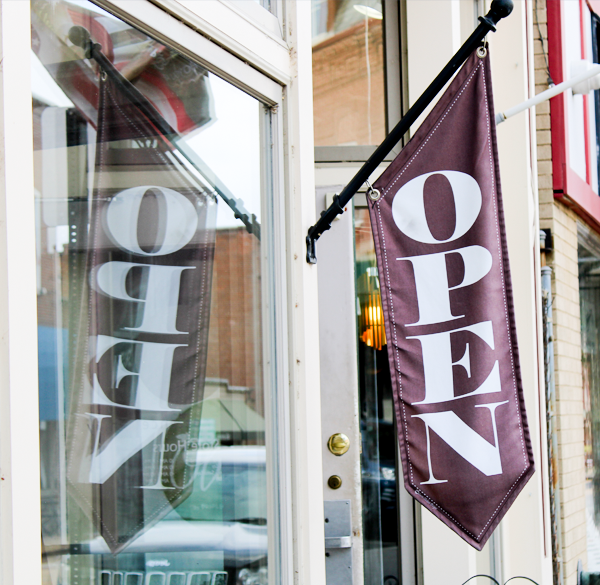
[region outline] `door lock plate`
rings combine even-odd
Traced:
[[[326,585],[352,585],[353,581],[352,560],[352,532],[351,509],[349,500],[324,501],[325,523]]]

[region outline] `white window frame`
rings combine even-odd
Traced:
[[[228,6],[219,0],[201,0],[195,10],[165,11],[164,0],[95,0],[101,6],[157,37],[272,108],[274,204],[272,221],[281,228],[273,235],[277,313],[269,327],[277,333],[278,345],[269,357],[277,360],[278,410],[275,428],[278,446],[280,510],[278,538],[281,542],[280,575],[270,572],[269,583],[325,583],[322,483],[317,291],[316,268],[305,263],[305,233],[314,222],[314,143],[312,133],[312,94],[310,50],[310,2],[286,3],[275,0],[285,40],[268,34],[250,18],[237,19],[232,30],[232,16],[219,13],[204,22],[223,33],[218,40],[199,26],[201,9],[215,3]],[[30,59],[31,37],[30,1],[0,2],[0,40],[4,66],[0,70],[0,156],[5,164],[0,166],[0,358],[0,574],[5,585],[42,582],[40,499],[35,236]],[[259,35],[268,40],[255,43]]]
[[[248,0],[239,0],[232,2],[221,0],[152,0],[163,10],[174,16],[241,59],[257,70],[284,86],[289,85],[291,78],[290,49],[284,37],[290,29],[284,30],[284,19],[280,20],[265,9]],[[135,8],[135,4],[145,4],[144,0],[117,0],[111,3],[129,13]],[[275,0],[283,12],[281,0]]]
[[[39,459],[39,412],[38,395],[35,230],[31,88],[29,57],[31,49],[30,2],[0,2],[0,49],[3,57],[0,72],[0,234],[0,380],[0,579],[3,584],[41,583],[41,515]]]
[[[239,0],[218,0],[230,9],[238,12],[245,18],[253,22],[269,34],[275,38],[283,39],[282,21],[280,17],[282,14],[282,0],[270,0],[270,10],[257,1]]]
[[[92,0],[98,5],[131,23],[142,31],[152,35],[191,59],[200,63],[208,69],[269,106],[274,106],[281,103],[282,95],[282,81],[290,81],[287,77],[280,74],[280,79],[274,80],[264,75],[248,62],[243,62],[233,54],[194,30],[203,30],[199,27],[201,19],[183,7],[181,3],[174,1],[162,2],[172,16],[165,14],[165,10],[157,5],[146,0]],[[243,34],[243,30],[256,30],[255,26],[245,20],[245,25],[237,34]],[[215,4],[221,7],[222,3],[209,0],[205,5],[214,10]],[[230,13],[216,15],[229,21]],[[188,25],[174,16],[187,19]],[[218,41],[226,41],[222,36]]]

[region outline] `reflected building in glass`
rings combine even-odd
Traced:
[[[312,0],[313,48],[313,87],[315,146],[378,145],[386,135],[384,69],[383,10],[380,0]]]

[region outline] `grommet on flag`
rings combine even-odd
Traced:
[[[481,59],[485,58],[487,55],[487,47],[488,45],[487,38],[480,47],[477,48],[476,52],[477,56]]]
[[[367,186],[367,194],[370,199],[375,202],[379,200],[381,196],[381,194],[379,190],[373,188],[369,181],[365,181],[365,182]]]

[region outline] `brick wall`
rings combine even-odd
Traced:
[[[262,382],[262,358],[260,245],[255,236],[248,234],[244,227],[218,230],[216,236],[211,299],[211,310],[208,345],[207,378],[226,380],[230,386],[244,387],[252,389],[244,395],[246,403],[260,414],[264,416],[264,400]]]
[[[558,464],[563,547],[562,556],[567,584],[575,583],[577,560],[582,559],[585,565],[587,559],[586,540],[584,441],[583,390],[581,356],[581,344],[577,245],[577,215],[554,197],[552,185],[552,163],[549,101],[536,107],[538,158],[538,179],[540,203],[540,223],[542,228],[551,228],[554,240],[554,252],[548,256],[548,265],[553,269],[552,290],[553,303],[556,401],[558,436]],[[534,19],[535,76],[536,94],[548,88],[548,74],[537,27]],[[536,13],[547,56],[548,52],[545,0],[537,0]]]
[[[368,86],[365,44],[365,26],[364,22],[335,35],[313,47],[313,87],[315,146],[366,144],[378,145],[385,136],[384,69],[383,46],[383,33],[381,20],[369,19],[369,62],[371,77],[371,88],[370,107],[368,109]],[[369,135],[367,112],[370,112],[370,122],[371,130]]]

